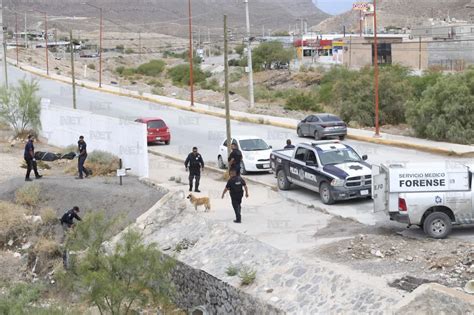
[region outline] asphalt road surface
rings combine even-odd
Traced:
[[[185,158],[193,146],[197,146],[207,163],[216,164],[218,147],[225,136],[225,120],[223,119],[196,113],[178,110],[157,104],[90,90],[78,87],[77,92],[77,104],[79,109],[132,121],[139,117],[161,117],[170,128],[172,137],[170,145],[152,145],[150,149]],[[419,162],[442,161],[446,160],[445,156],[432,154],[406,149],[349,140],[344,141],[355,148],[361,155],[367,154],[369,158],[368,162],[372,164],[415,161]],[[297,137],[296,132],[292,130],[264,125],[257,125],[232,121],[232,134],[237,135],[254,135],[263,138],[275,149],[282,148],[285,144],[286,139],[292,139],[294,144],[312,140]],[[382,216],[373,216],[371,212],[372,206],[370,200],[345,202],[336,206],[330,206],[331,210],[344,216],[353,217],[366,224],[377,224],[386,219]],[[72,90],[69,85],[37,77],[40,83],[40,96],[50,99],[52,105],[72,107]],[[328,208],[319,202],[319,195],[303,189],[295,189],[285,193],[287,197],[312,203],[317,207]],[[33,76],[10,66],[9,75],[11,84],[24,77],[29,78]],[[273,174],[251,174],[250,176],[271,184],[277,184]]]

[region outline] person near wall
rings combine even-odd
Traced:
[[[32,135],[28,135],[28,141],[25,146],[24,153],[24,157],[27,167],[27,173],[26,171],[25,181],[32,181],[30,178],[30,174],[33,169],[35,176],[36,180],[42,178],[42,175],[39,174],[37,169],[37,165],[35,157],[34,146],[34,136]]]
[[[84,138],[82,135],[79,137],[78,146],[78,153],[79,151],[78,160],[78,175],[77,179],[83,179],[83,174],[87,177],[89,176],[89,172],[84,166],[84,164],[87,158],[87,145],[85,141],[84,142]]]

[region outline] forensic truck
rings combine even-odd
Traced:
[[[452,162],[430,164],[408,163],[372,165],[372,197],[374,201],[374,211],[379,212],[383,211],[394,221],[407,224],[409,228],[412,224],[421,227],[427,235],[433,238],[444,238],[450,234],[453,225],[474,224],[474,196],[472,188],[472,171],[470,166]]]

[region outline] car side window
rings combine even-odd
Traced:
[[[317,161],[316,156],[314,152],[315,151],[309,150],[308,149],[308,153],[306,158],[306,162],[311,162],[317,165]]]
[[[319,122],[320,120],[317,116],[313,116],[312,122]]]
[[[298,148],[295,155],[295,159],[303,162],[305,161],[305,157],[306,155],[307,149],[303,148]]]

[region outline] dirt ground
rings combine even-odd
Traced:
[[[15,192],[25,185],[38,185],[40,190],[40,200],[31,210],[30,214],[34,216],[40,215],[43,208],[50,208],[55,211],[58,218],[66,211],[76,205],[81,209],[79,215],[83,217],[89,212],[103,210],[107,216],[112,217],[123,215],[122,227],[134,220],[154,205],[163,196],[157,190],[141,182],[135,177],[130,176],[123,179],[123,185],[120,187],[118,177],[94,177],[82,180],[76,180],[74,176],[65,174],[65,169],[72,163],[77,163],[76,160],[64,162],[48,162],[52,169],[38,170],[44,177],[31,183],[25,183],[24,179],[25,169],[21,168],[24,143],[19,143],[12,147],[6,140],[11,132],[4,130],[0,130],[0,158],[2,169],[0,173],[0,201],[15,202]],[[41,273],[32,272],[31,268],[32,264],[38,268],[39,264],[31,260],[31,250],[38,239],[38,235],[24,233],[13,240],[0,251],[0,282],[14,282],[22,280],[34,281]],[[53,239],[57,241],[62,238],[62,230],[58,222],[52,226]],[[59,152],[58,149],[41,143],[35,143],[36,150]],[[58,261],[43,261],[43,269],[51,271]],[[42,273],[42,277],[49,279],[50,275]]]
[[[319,231],[314,237],[318,239],[326,238],[336,240],[315,249],[311,254],[332,262],[345,265],[357,270],[386,278],[391,285],[407,291],[412,291],[420,285],[426,282],[436,282],[451,287],[464,287],[467,281],[474,279],[474,244],[464,241],[450,238],[442,240],[438,240],[427,238],[414,238],[401,235],[399,226],[375,228],[366,226],[353,221],[339,218],[333,218],[328,227]]]

